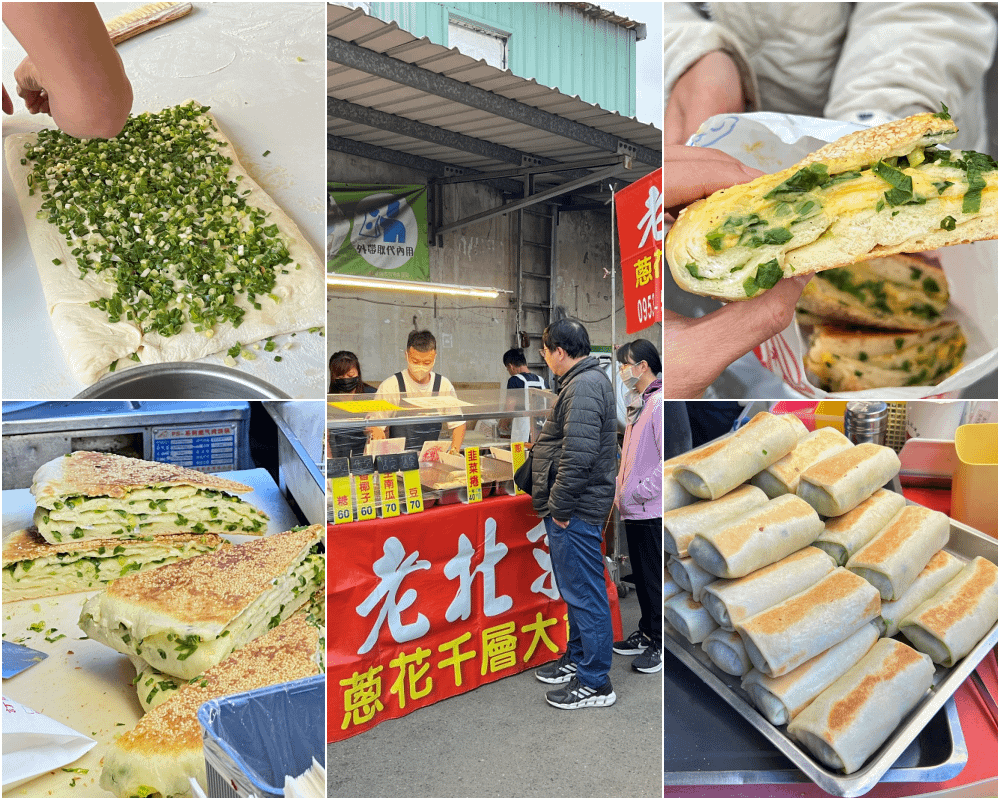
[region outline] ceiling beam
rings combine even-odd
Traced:
[[[425,69],[343,40],[333,35],[327,35],[327,57],[329,61],[373,75],[507,119],[616,155],[621,150],[626,151],[641,163],[657,167],[662,164],[662,154],[645,146],[636,144],[599,130]]]

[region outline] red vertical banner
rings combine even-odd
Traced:
[[[662,180],[661,168],[616,193],[615,198],[627,333],[632,334],[662,320],[662,251],[664,232]]]

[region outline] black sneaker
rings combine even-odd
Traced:
[[[606,707],[614,704],[617,698],[609,680],[602,688],[596,689],[582,685],[577,678],[573,677],[567,685],[550,691],[546,693],[546,702],[555,707],[565,709],[574,709],[590,707]]]
[[[613,643],[613,651],[618,654],[623,655],[638,655],[643,653],[651,641],[647,635],[641,631],[637,630],[624,640]]]
[[[571,679],[575,677],[577,670],[576,664],[571,661],[568,651],[561,656],[559,660],[549,663],[534,672],[536,679],[542,682],[550,684],[559,684],[568,683]]]
[[[632,669],[644,673],[655,673],[662,669],[661,651],[659,646],[652,643],[650,643],[641,654],[632,661]]]

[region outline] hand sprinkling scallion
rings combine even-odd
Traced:
[[[247,308],[258,303],[257,297],[272,295],[279,269],[291,264],[287,242],[262,209],[249,205],[237,181],[228,176],[233,160],[224,154],[207,107],[189,104],[131,117],[122,133],[113,139],[77,140],[56,130],[41,130],[35,143],[25,146],[25,158],[32,168],[27,184],[43,196],[39,216],[58,228],[75,257],[74,270],[82,280],[91,272],[108,282],[114,292],[90,303],[105,312],[110,322],[132,321],[144,331],[170,338],[188,327],[210,336],[218,325],[241,326]]]

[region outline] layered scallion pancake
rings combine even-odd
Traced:
[[[33,527],[13,533],[3,541],[3,596],[5,602],[98,589],[123,576],[217,550],[230,545],[215,534],[178,534],[153,536],[146,540],[91,540],[61,544],[51,544],[45,541]]]
[[[949,293],[944,271],[939,267],[918,256],[898,254],[818,272],[816,278],[807,284],[798,302],[799,320],[805,324],[814,324],[815,319],[896,330],[924,330],[938,323],[948,303]]]
[[[222,661],[227,655],[272,628],[309,601],[310,595],[324,584],[325,557],[317,551],[324,527],[316,525],[299,530],[286,532],[119,579],[84,604],[79,623],[86,635],[124,654],[139,656],[156,669],[187,681]]]
[[[253,490],[249,486],[178,466],[89,451],[77,451],[49,461],[35,472],[31,488],[37,506],[33,520],[40,535],[53,544],[94,539],[138,539],[160,534],[181,532],[258,535],[265,533],[268,516],[237,496]]]
[[[830,269],[881,256],[929,251],[947,245],[997,238],[997,164],[990,156],[970,151],[950,151],[941,147],[958,133],[946,110],[936,114],[920,114],[847,135],[823,147],[788,169],[724,189],[683,209],[667,236],[664,250],[674,278],[684,290],[725,300],[745,300],[771,288],[782,278]]]
[[[321,631],[308,621],[305,614],[299,612],[191,681],[184,684],[165,702],[147,712],[133,729],[122,734],[106,750],[100,780],[100,786],[119,797],[188,795],[190,790],[189,778],[194,778],[207,790],[202,733],[197,717],[197,709],[208,700],[320,674]]]
[[[956,322],[941,322],[933,327],[919,332],[849,329],[831,325],[816,325],[811,335],[809,349],[804,359],[805,367],[818,377],[820,387],[828,391],[851,391],[888,387],[937,385],[961,366],[967,343],[961,328]]]

